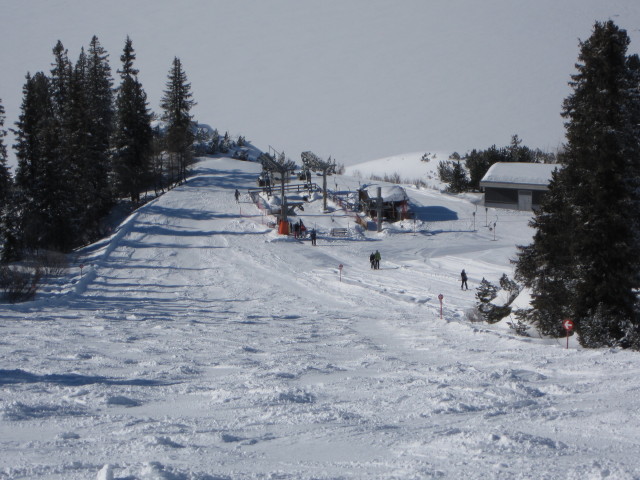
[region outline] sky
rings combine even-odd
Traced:
[[[481,208],[481,194],[446,195],[434,175],[438,163],[415,156],[398,158],[408,178],[423,177],[429,187],[404,186],[416,219],[384,224],[380,233],[369,220],[367,231],[355,225],[354,214],[330,198],[326,214],[319,191],[289,197],[305,206],[292,219],[318,231],[317,244],[277,234],[269,211],[259,210],[248,194],[262,169],[258,163],[207,157],[194,166],[188,182],[130,212],[108,237],[69,255],[69,269],[44,280],[34,301],[0,305],[0,479],[5,480],[335,480],[339,479],[390,480],[459,479],[472,480],[632,480],[640,478],[639,353],[618,348],[582,349],[574,334],[568,338],[542,338],[531,328],[521,337],[509,326],[512,316],[490,325],[473,316],[476,289],[484,277],[495,285],[503,274],[511,276],[516,246],[532,241],[531,212]],[[346,201],[364,179],[333,174],[327,182],[333,194]],[[370,269],[369,254],[377,249],[381,254],[380,270]],[[363,178],[387,163],[359,165]],[[467,271],[469,290],[461,290],[460,272]],[[263,205],[277,205],[275,197],[261,194]],[[347,237],[331,236],[334,227],[347,229]],[[526,290],[514,302],[526,307]],[[502,291],[495,301],[500,307],[506,296]],[[236,204],[234,189],[242,193]]]
[[[507,145],[514,133],[528,146],[553,151],[563,143],[562,101],[570,92],[568,85],[579,51],[579,40],[589,38],[594,21],[613,20],[631,36],[630,53],[640,52],[640,3],[634,0],[491,0],[480,2],[473,0],[326,0],[321,2],[305,0],[190,0],[178,3],[168,0],[107,1],[81,0],[0,0],[2,15],[0,34],[0,96],[7,112],[7,126],[11,127],[18,118],[25,73],[50,69],[53,45],[60,39],[74,61],[95,34],[109,53],[114,74],[127,34],[132,38],[141,80],[156,113],[174,56],[179,57],[190,81],[196,105],[193,118],[232,135],[242,135],[266,152],[270,146],[299,162],[301,151],[310,150],[325,158],[329,156],[346,165],[409,152],[456,151],[462,154],[474,148]]]

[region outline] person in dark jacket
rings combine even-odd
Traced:
[[[375,253],[372,252],[370,256],[370,261],[371,269],[374,269],[375,267]]]
[[[468,278],[466,273],[464,269],[463,269],[461,273],[461,290],[464,289],[468,290],[468,287],[467,282]]]
[[[380,253],[377,249],[374,255],[375,259],[375,269],[379,269],[380,267],[381,254]]]
[[[310,233],[311,244],[314,246],[316,245],[316,230],[314,229],[312,229]]]
[[[235,191],[235,195],[236,203],[239,203],[240,194],[239,190],[236,189]]]

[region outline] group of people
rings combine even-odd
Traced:
[[[370,261],[371,269],[379,269],[380,267],[381,253],[377,250],[370,254]],[[468,290],[468,278],[467,274],[464,269],[461,272],[461,290]]]
[[[305,237],[306,228],[301,218],[300,220],[291,226],[291,230],[293,230],[295,239]],[[371,269],[380,269],[380,264],[381,256],[380,252],[377,250],[371,253],[370,260]],[[461,290],[468,290],[468,277],[464,269],[461,272]],[[317,235],[315,229],[312,229],[310,233],[311,244],[316,247],[316,239]],[[239,203],[240,192],[236,189],[235,192],[235,198],[237,203]]]
[[[304,224],[301,219],[299,221],[293,224],[291,229],[293,232],[295,238],[304,238],[306,230],[306,226]],[[316,246],[317,233],[315,229],[311,229],[309,233],[310,240],[312,246]]]
[[[292,225],[290,221],[290,231],[292,231],[296,239],[305,237],[307,229],[302,220],[300,219]],[[309,232],[310,236],[311,244],[315,246],[317,236],[316,231],[317,230],[313,229]]]
[[[380,267],[381,254],[377,249],[375,252],[371,253],[370,258],[371,269],[379,269]]]
[[[302,221],[302,219],[300,219],[300,220],[292,225],[294,234],[294,238],[298,239],[299,238],[303,238],[306,234],[306,227]]]

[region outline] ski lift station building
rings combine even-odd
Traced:
[[[561,167],[561,164],[521,163],[499,162],[492,165],[480,182],[480,187],[484,188],[484,203],[486,207],[520,210],[534,210],[539,207],[551,181],[553,171]]]
[[[409,204],[409,198],[404,189],[398,185],[377,185],[365,185],[359,191],[359,199],[363,211],[373,218],[377,217],[378,189],[380,189],[381,201],[382,219],[393,222],[405,219],[410,217]]]

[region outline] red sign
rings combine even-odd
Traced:
[[[444,298],[442,294],[440,294],[439,293],[438,298],[440,301],[441,303],[443,299]]]
[[[572,330],[574,325],[573,321],[569,319],[565,319],[563,322],[563,328],[568,332]]]
[[[339,267],[340,270],[344,269],[343,268],[343,264],[340,264]]]

